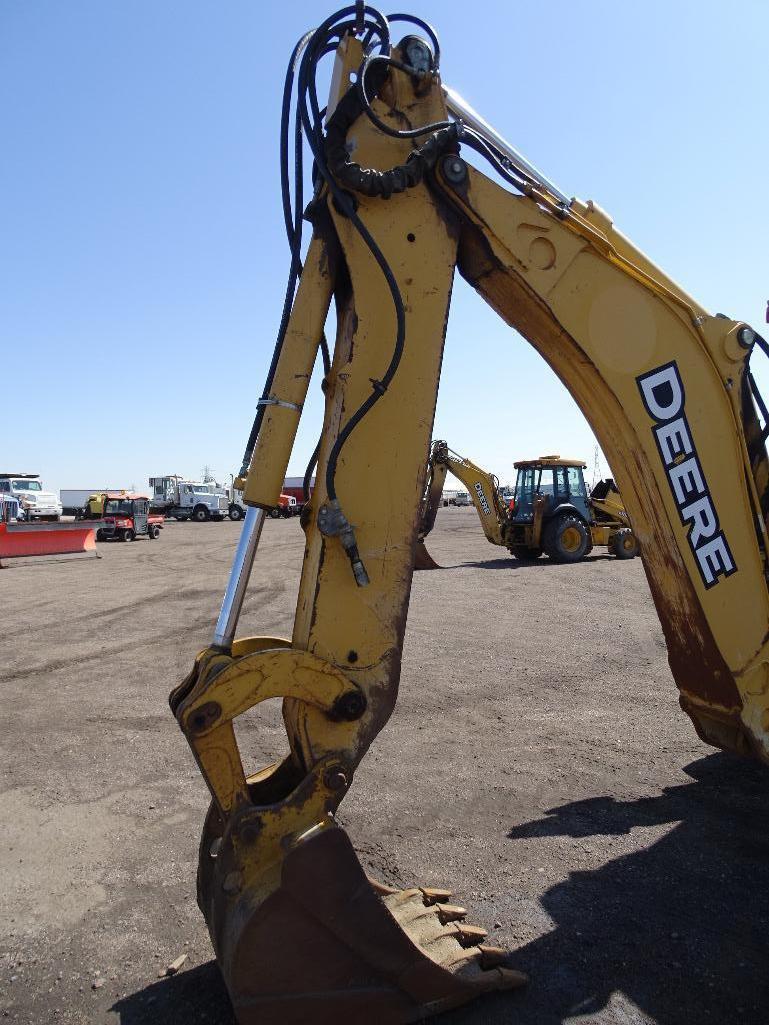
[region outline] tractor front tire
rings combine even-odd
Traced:
[[[128,528],[123,531],[122,540],[126,542],[131,542],[135,540],[135,533],[133,529]]]
[[[229,508],[229,517],[231,521],[236,522],[240,521],[243,517],[243,512],[242,507],[236,504],[232,504]]]
[[[626,560],[633,559],[638,553],[638,545],[637,540],[632,532],[629,528],[621,528],[611,537],[610,551],[616,558]]]
[[[196,522],[201,523],[208,521],[209,517],[209,511],[204,505],[199,505],[194,508],[192,515],[192,519]]]
[[[559,563],[574,563],[583,559],[590,545],[590,538],[589,531],[584,521],[577,516],[567,513],[557,517],[545,527],[543,539],[543,548],[549,559]]]

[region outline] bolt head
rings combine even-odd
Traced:
[[[354,721],[360,718],[363,714],[366,708],[366,700],[364,695],[359,691],[349,691],[338,698],[333,707],[333,716],[344,721]]]
[[[464,182],[467,176],[467,165],[461,158],[455,155],[448,155],[444,160],[442,165],[445,178],[453,184],[460,184]]]
[[[326,770],[323,777],[323,781],[326,787],[333,792],[337,792],[346,789],[348,783],[346,775],[339,766],[335,766]]]
[[[431,49],[425,41],[418,37],[414,36],[408,36],[401,43],[401,47],[407,62],[417,72],[428,73],[432,70],[433,56]]]
[[[747,325],[742,326],[737,333],[738,342],[743,348],[748,349],[754,344],[755,338],[755,331]]]

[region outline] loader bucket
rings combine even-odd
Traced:
[[[398,891],[372,883],[365,874],[346,834],[331,818],[295,841],[280,864],[262,869],[261,878],[245,881],[230,831],[212,805],[201,842],[197,900],[205,916],[239,1025],[390,1025],[418,1021],[464,1003],[485,992],[517,988],[527,981],[523,974],[503,966],[506,952],[478,945],[485,932],[462,923],[465,910],[446,903],[449,892],[417,889]]]
[[[428,551],[423,540],[418,540],[416,544],[414,567],[415,570],[431,570],[442,568],[434,560]]]
[[[36,524],[18,523],[0,523],[0,568],[40,561],[55,561],[87,557],[98,557],[95,542],[95,527],[93,522],[87,523],[82,521],[70,523],[57,522]]]

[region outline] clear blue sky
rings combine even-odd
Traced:
[[[280,100],[285,63],[297,37],[336,8],[322,3],[191,0],[0,0],[0,343],[3,373],[1,469],[40,472],[53,488],[145,484],[148,475],[175,472],[195,476],[208,463],[221,479],[237,468],[274,341],[288,261],[279,196],[277,155]],[[632,240],[706,306],[762,325],[769,291],[769,4],[762,0],[621,3],[554,0],[544,8],[525,3],[417,0],[411,10],[433,22],[442,38],[444,78],[568,193],[598,201]],[[592,461],[594,439],[572,401],[540,358],[462,283],[455,291],[434,434],[509,481],[513,459],[560,451]],[[315,384],[289,472],[301,474],[320,424],[321,405]]]

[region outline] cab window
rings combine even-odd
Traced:
[[[555,483],[555,497],[558,503],[568,501],[569,495],[569,490],[567,474],[567,467],[558,467],[554,469]]]
[[[581,497],[586,497],[586,492],[583,474],[578,467],[568,467],[568,481],[569,491],[572,496]]]
[[[535,493],[549,497],[554,495],[554,477],[552,468],[543,468],[538,471]]]
[[[517,506],[523,502],[530,498],[533,487],[534,470],[530,468],[519,469],[516,482],[514,494],[515,501]]]

